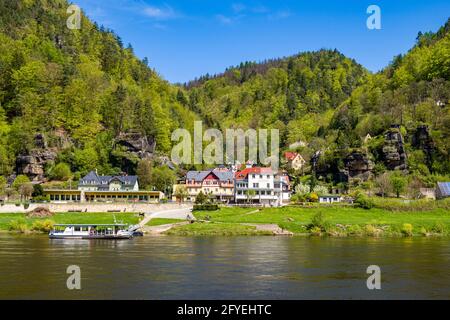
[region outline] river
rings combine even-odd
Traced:
[[[2,233],[0,237],[0,299],[427,299],[450,299],[450,238],[334,238],[280,237],[189,237],[149,236],[119,241],[51,240],[44,236],[25,236]],[[381,290],[368,290],[366,284],[367,276],[366,270],[369,265],[378,265],[381,270]],[[69,276],[66,272],[68,265],[78,265],[81,271],[81,290],[67,290],[66,281]]]

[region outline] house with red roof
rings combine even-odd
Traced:
[[[243,203],[254,204],[254,203],[273,206],[277,206],[281,205],[285,202],[289,201],[290,195],[289,178],[283,174],[278,174],[270,168],[260,167],[248,167],[235,173],[235,180],[234,197],[235,203]]]
[[[306,162],[302,156],[298,153],[289,151],[284,153],[284,157],[287,164],[287,167],[290,169],[297,170],[301,170],[306,163]]]
[[[215,198],[216,201],[225,202],[229,202],[233,200],[234,196],[234,181],[233,172],[226,168],[216,168],[216,169],[201,171],[191,171],[187,172],[185,179],[178,184],[174,185],[174,195],[176,192],[177,188],[185,187],[187,192],[187,201],[195,201],[197,196],[201,192],[210,197]]]

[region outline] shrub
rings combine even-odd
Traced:
[[[421,227],[420,230],[420,234],[424,236],[428,236],[429,234],[429,233],[426,229],[425,227]]]
[[[33,224],[31,229],[34,231],[36,231],[46,233],[50,232],[53,229],[54,223],[52,220],[43,220],[45,221],[40,220],[36,220]]]
[[[406,223],[404,224],[403,225],[401,229],[402,234],[406,236],[412,236],[413,234],[413,228],[412,224]]]
[[[326,225],[325,216],[322,212],[319,212],[313,216],[311,223],[311,228],[316,227],[323,229],[325,226]]]
[[[314,235],[321,235],[322,231],[323,230],[319,227],[313,227],[310,229],[310,233]]]
[[[25,221],[26,220],[20,219],[18,220],[13,220],[9,222],[8,229],[10,231],[14,231],[22,233],[26,233],[29,229],[28,230],[28,226]]]
[[[308,197],[308,198],[310,202],[318,202],[319,198],[317,194],[313,192],[314,193],[310,193]]]
[[[198,211],[214,211],[219,210],[219,206],[216,204],[200,204],[202,205],[197,204],[193,206],[193,210]]]
[[[372,225],[366,225],[364,230],[366,234],[366,235],[375,237],[379,236],[382,232],[383,231],[379,229]]]
[[[444,234],[445,232],[445,226],[441,223],[437,222],[439,223],[435,223],[431,229],[432,232],[438,234]]]
[[[361,193],[359,193],[356,197],[354,203],[359,207],[366,209],[372,209],[375,205],[374,201],[363,194]]]
[[[357,235],[359,236],[363,234],[363,229],[358,225],[352,225],[347,228],[347,233],[350,235]]]

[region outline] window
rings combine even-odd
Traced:
[[[270,183],[267,183],[267,188],[270,188]]]

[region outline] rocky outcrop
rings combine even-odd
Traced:
[[[427,165],[430,169],[432,161],[432,157],[435,150],[435,145],[429,133],[428,126],[424,125],[416,127],[416,130],[412,136],[411,143],[412,146],[417,149],[421,149],[425,153]]]
[[[16,173],[26,175],[32,180],[36,181],[40,181],[44,179],[44,169],[46,164],[51,161],[55,160],[57,156],[57,150],[54,148],[49,148],[47,143],[46,138],[42,133],[37,133],[34,138],[34,149],[25,154],[17,156],[16,161]]]
[[[57,153],[55,150],[47,149],[33,149],[26,155],[21,155],[16,158],[16,170],[18,174],[22,174],[27,175],[30,179],[35,181],[39,181],[44,179],[44,168],[46,164],[50,161],[54,161],[57,157]]]
[[[344,159],[345,171],[347,174],[349,179],[356,178],[360,179],[364,181],[368,180],[374,167],[374,164],[372,160],[370,160],[367,154],[360,151],[355,151],[350,154]]]
[[[385,140],[383,148],[382,148],[384,164],[388,170],[407,170],[407,157],[404,145],[403,137],[398,126],[392,126],[385,134]]]
[[[121,133],[115,140],[116,145],[125,147],[126,151],[131,153],[137,156],[142,159],[147,158],[151,158],[155,150],[156,145],[156,141],[150,137],[148,137],[138,132],[131,132]]]

